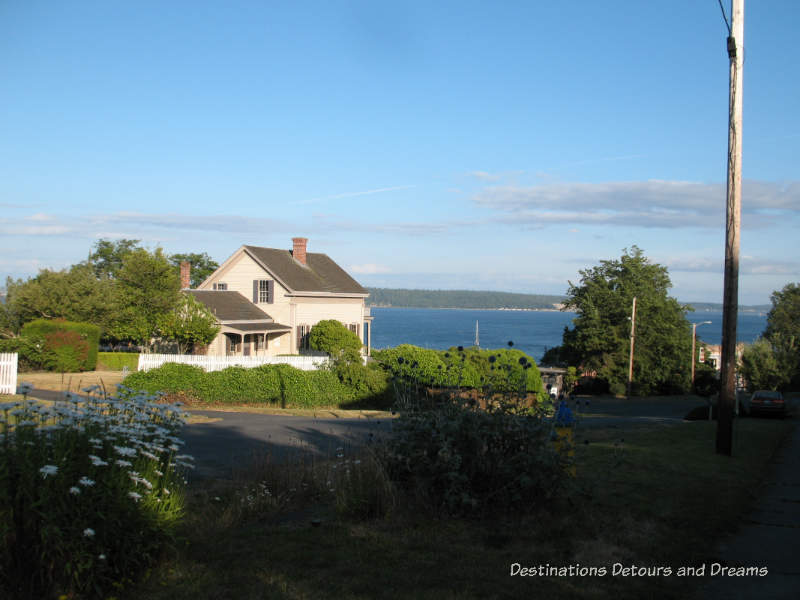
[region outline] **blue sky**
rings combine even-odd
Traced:
[[[42,268],[60,269],[84,259],[98,238],[133,238],[170,252],[206,252],[221,263],[242,243],[290,249],[292,236],[309,237],[309,251],[327,253],[367,286],[498,290],[563,294],[579,272],[636,244],[653,260],[669,267],[674,295],[684,301],[722,301],[727,133],[727,33],[717,0],[526,2],[195,2],[2,2],[0,15],[0,276],[29,277]],[[747,2],[745,26],[741,303],[768,303],[770,292],[800,278],[797,231],[800,220],[800,118],[800,70],[795,41],[800,4],[794,0]]]

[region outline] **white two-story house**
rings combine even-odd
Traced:
[[[221,332],[206,350],[209,355],[263,355],[296,354],[308,350],[308,335],[312,326],[322,320],[336,319],[360,337],[368,355],[371,347],[371,315],[364,303],[369,293],[326,254],[307,252],[307,238],[293,238],[292,251],[243,245],[196,289],[189,289],[188,263],[182,266],[182,287],[216,314]]]

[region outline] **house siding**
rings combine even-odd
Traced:
[[[256,352],[251,350],[251,354],[270,355],[293,353],[297,352],[297,326],[302,325],[312,326],[322,320],[335,319],[347,326],[357,323],[359,335],[365,344],[364,327],[365,303],[363,298],[301,296],[300,294],[290,295],[285,287],[275,280],[272,303],[257,303],[258,307],[267,312],[274,322],[290,326],[292,332],[270,337],[267,349]],[[237,291],[247,298],[253,300],[253,280],[275,279],[242,248],[223,266],[201,285],[198,289],[213,290],[216,283],[225,283],[229,291]],[[221,333],[208,348],[209,354],[225,354],[225,333]]]

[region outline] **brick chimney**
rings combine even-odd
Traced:
[[[293,249],[292,254],[294,258],[304,265],[307,265],[306,250],[308,239],[301,237],[292,238],[293,244]]]
[[[187,261],[182,261],[180,264],[181,289],[189,289],[191,279],[190,275],[191,271],[191,264]]]

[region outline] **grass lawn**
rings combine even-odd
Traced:
[[[703,421],[659,426],[588,429],[576,433],[577,474],[569,496],[545,506],[534,506],[525,514],[501,514],[483,521],[425,517],[399,494],[399,508],[387,517],[373,521],[337,515],[330,500],[315,494],[304,495],[288,470],[282,485],[270,473],[271,498],[292,497],[291,501],[250,505],[267,475],[265,469],[243,474],[233,482],[209,482],[189,488],[187,515],[179,541],[145,582],[125,592],[124,598],[180,599],[455,598],[684,598],[696,588],[698,579],[679,577],[616,577],[609,574],[614,563],[647,567],[668,566],[674,568],[713,562],[716,540],[734,529],[753,501],[771,454],[792,426],[791,421],[742,419],[735,424],[736,453],[733,458],[714,455],[715,424]],[[566,576],[510,577],[513,562],[526,567],[551,566],[607,567],[609,575],[593,577]],[[323,517],[320,527],[310,525],[313,517]]]
[[[97,384],[103,386],[112,394],[116,392],[116,384],[121,383],[125,376],[122,371],[91,371],[76,373],[57,373],[46,371],[28,372],[19,373],[17,377],[18,384],[24,382],[32,383],[36,389],[79,392],[85,387]]]

